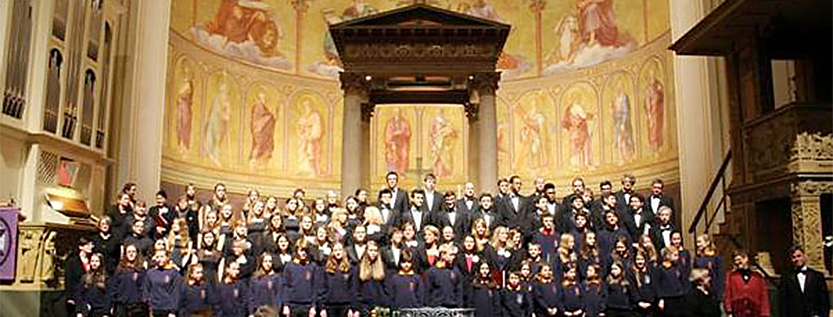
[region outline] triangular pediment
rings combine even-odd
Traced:
[[[443,9],[425,4],[416,4],[360,18],[347,21],[333,25],[329,28],[335,30],[340,29],[361,28],[377,26],[450,26],[494,28],[510,28],[509,25],[460,13]]]

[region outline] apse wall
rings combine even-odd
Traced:
[[[231,0],[213,1],[173,0],[169,52],[162,177],[164,188],[192,182],[205,189],[222,179],[234,193],[257,187],[263,193],[287,196],[293,188],[303,186],[313,197],[340,186],[342,96],[338,80],[339,62],[325,26],[411,3],[406,0]],[[572,177],[583,175],[592,186],[605,178],[617,182],[625,171],[635,174],[644,188],[653,177],[661,177],[669,183],[678,183],[679,173],[671,55],[665,50],[670,43],[668,0],[551,1],[547,0],[435,0],[432,5],[512,24],[512,30],[498,66],[503,73],[498,92],[499,175],[519,174],[529,179],[538,175],[556,181],[562,194]],[[467,179],[468,146],[467,121],[461,107],[452,105],[393,105],[378,107],[371,123],[372,187],[381,187],[384,173],[393,169],[405,174],[404,186],[414,186],[420,173],[434,171],[444,188],[455,190]]]

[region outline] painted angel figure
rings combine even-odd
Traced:
[[[221,146],[224,142],[228,132],[228,127],[231,117],[231,102],[228,95],[228,88],[226,84],[222,83],[217,94],[212,100],[205,126],[204,131],[203,149],[202,153],[207,156],[218,166],[222,165],[220,160],[221,154]]]
[[[590,125],[594,118],[593,114],[586,111],[577,101],[572,101],[566,110],[562,122],[563,129],[569,133],[571,154],[570,157],[571,164],[575,166],[588,166],[592,165],[592,132]]]

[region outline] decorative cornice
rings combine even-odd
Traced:
[[[476,121],[478,120],[479,108],[479,103],[470,102],[468,103],[463,104],[466,116],[469,120]]]
[[[833,181],[820,181],[809,180],[791,184],[791,192],[793,196],[817,196],[822,194],[826,194],[833,193]]]
[[[829,134],[823,134],[819,132],[813,133],[803,132],[797,135],[796,134],[796,139],[790,155],[791,160],[833,160],[833,135]]]

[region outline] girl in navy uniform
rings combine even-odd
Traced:
[[[637,298],[636,289],[626,277],[625,265],[618,261],[611,264],[610,272],[607,278],[605,288],[607,296],[607,302],[606,317],[629,317],[632,313],[632,307],[636,306]]]
[[[708,234],[702,234],[696,238],[696,256],[693,262],[693,267],[707,269],[711,278],[709,289],[717,298],[723,298],[723,291],[725,280],[724,273],[720,266],[722,262],[721,257],[717,254],[715,245]]]
[[[321,310],[326,312],[327,317],[341,317],[350,316],[358,312],[356,299],[358,292],[358,278],[355,267],[351,265],[343,246],[339,241],[332,245],[332,250],[324,266],[323,280],[321,284],[323,289],[322,291]]]
[[[502,311],[504,316],[513,316],[524,317],[532,315],[532,300],[529,291],[522,284],[520,272],[509,272],[508,282],[501,294],[501,303]]]
[[[79,300],[77,303],[77,314],[91,317],[106,316],[112,315],[112,299],[113,283],[108,278],[103,263],[103,255],[99,253],[95,253],[90,256],[89,264],[91,270],[82,276],[80,286],[79,295]]]
[[[308,245],[305,239],[299,239],[296,243],[292,261],[286,265],[283,272],[285,297],[284,299],[283,314],[300,317],[313,316],[317,313],[316,306],[318,297],[319,283],[319,275],[318,268],[312,263],[308,253]]]
[[[249,290],[245,281],[239,279],[240,269],[240,264],[237,262],[229,262],[224,269],[223,278],[221,282],[216,287],[216,294],[217,298],[216,307],[217,316],[240,317],[245,317],[248,313],[248,308]]]
[[[606,296],[605,291],[600,274],[600,270],[598,266],[590,265],[585,272],[585,279],[582,284],[584,292],[583,298],[585,310],[585,314],[584,317],[598,317],[605,312],[606,306]]]
[[[205,316],[209,316],[213,314],[213,305],[215,300],[219,300],[214,295],[215,285],[206,282],[203,267],[200,263],[190,264],[187,271],[186,283],[182,290],[181,301],[179,309],[179,316],[191,316],[196,315]]]
[[[663,249],[663,260],[656,272],[655,285],[656,293],[658,297],[658,306],[661,316],[674,317],[682,316],[684,309],[684,296],[687,292],[687,277],[684,273],[684,269],[680,263],[678,249],[673,246]]]
[[[684,276],[688,277],[690,274],[692,266],[692,257],[690,251],[684,248],[682,234],[679,230],[674,230],[670,236],[671,245],[678,250],[679,259],[678,260],[679,266],[682,270]],[[690,282],[688,278],[685,278],[684,280],[686,292],[690,287]]]
[[[592,231],[587,231],[582,238],[583,241],[581,250],[579,254],[579,267],[582,272],[586,272],[588,267],[594,265],[600,266],[602,269],[600,273],[603,276],[607,271],[603,264],[608,263],[605,259],[605,255],[600,252],[597,245],[597,234]]]
[[[400,267],[396,275],[391,277],[390,290],[390,294],[392,301],[391,305],[393,309],[410,308],[415,308],[422,307],[424,295],[423,291],[423,281],[421,277],[415,273],[413,262],[413,257],[410,251],[406,250],[401,254]]]
[[[145,279],[143,286],[143,294],[154,317],[175,317],[176,313],[180,306],[180,298],[182,291],[182,277],[175,267],[170,261],[168,255],[165,251],[158,251],[154,256],[155,267],[148,270]]]
[[[559,309],[563,317],[581,317],[584,315],[585,309],[583,297],[584,297],[584,292],[578,280],[577,272],[576,268],[571,268],[565,272],[561,284],[561,289],[559,290],[557,302],[560,304]]]
[[[656,267],[651,264],[643,253],[637,253],[634,257],[633,267],[630,271],[629,281],[633,283],[636,293],[636,304],[633,311],[642,316],[651,316],[655,307],[655,290],[654,285],[655,271]]]
[[[281,288],[283,284],[281,278],[274,270],[274,258],[272,254],[268,253],[263,253],[258,260],[258,268],[249,281],[249,301],[248,306],[250,315],[252,315],[259,309],[264,306],[275,311],[282,305],[282,299],[283,291]]]
[[[385,266],[381,256],[378,244],[374,241],[367,242],[367,249],[360,261],[358,270],[360,285],[360,292],[362,316],[370,316],[371,312],[375,312],[378,315],[385,310],[388,305],[387,299],[389,298],[388,293]]]
[[[631,245],[629,241],[629,237],[625,236],[620,236],[614,244],[613,251],[607,261],[606,266],[608,269],[612,262],[619,261],[625,265],[626,271],[632,261]]]
[[[500,312],[501,308],[500,303],[500,286],[493,280],[491,269],[487,261],[481,261],[477,267],[477,274],[472,283],[471,295],[467,296],[468,300],[465,307],[474,308],[476,317],[487,317],[500,316]]]
[[[552,269],[550,265],[543,265],[536,277],[532,285],[533,306],[535,315],[539,317],[553,317],[559,312],[558,307],[558,287],[557,283],[554,279]]]
[[[128,245],[124,247],[124,253],[114,275],[111,279],[113,282],[115,290],[113,296],[115,307],[115,315],[129,317],[138,316],[147,317],[148,313],[147,307],[143,297],[142,291],[146,273],[143,261],[135,245]]]
[[[273,265],[278,273],[282,273],[284,268],[292,262],[293,258],[293,254],[291,246],[291,242],[288,236],[283,233],[279,233],[276,242],[276,248],[273,254],[275,254],[275,258],[273,260]]]
[[[554,275],[556,280],[562,280],[563,274],[571,268],[576,268],[577,256],[574,252],[575,238],[572,234],[565,233],[560,236],[559,242],[559,246],[556,251],[556,255],[553,262]]]
[[[426,272],[427,286],[427,292],[428,292],[426,304],[431,307],[460,308],[463,304],[463,290],[462,275],[458,269],[453,265],[456,251],[456,248],[450,245],[444,245],[440,247],[440,257],[436,264]]]
[[[467,297],[471,295],[472,281],[477,277],[479,262],[484,261],[477,250],[476,240],[473,236],[468,235],[463,239],[462,248],[462,253],[456,257],[456,265],[463,275],[464,279],[464,302],[468,303],[469,301]]]

